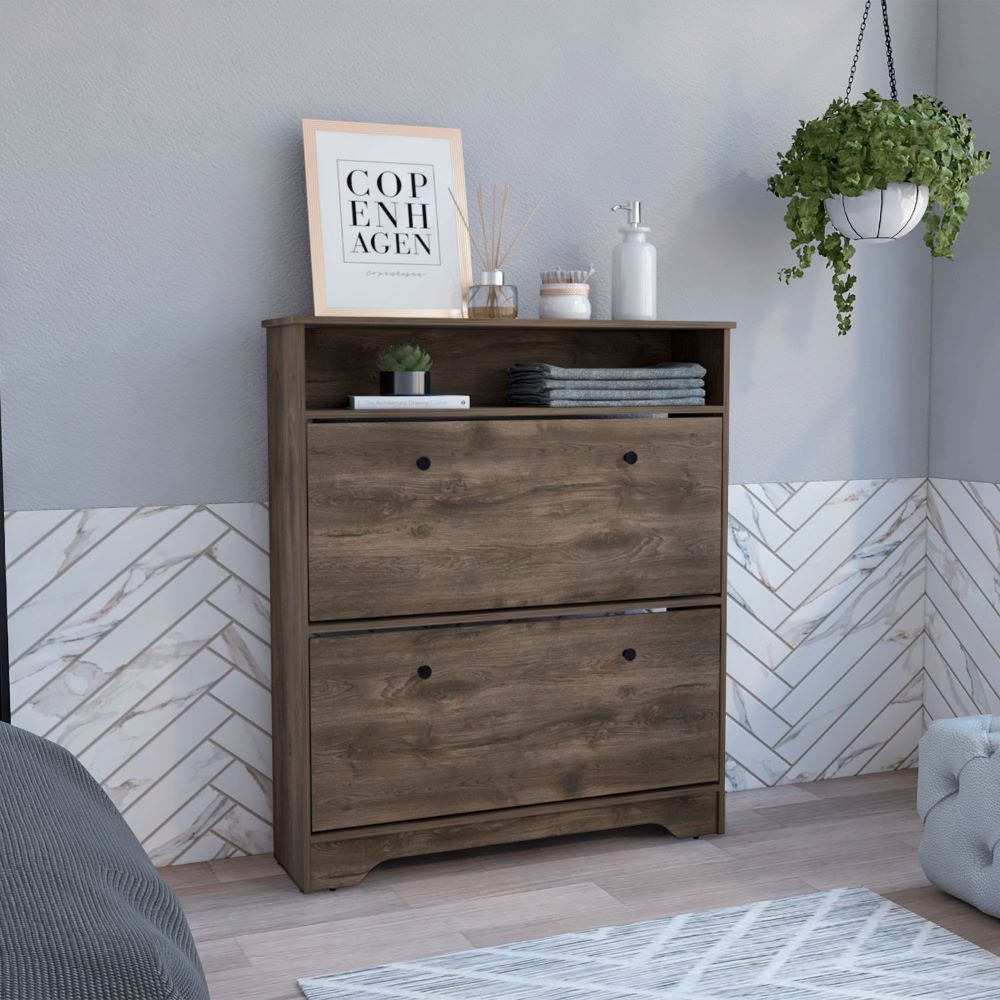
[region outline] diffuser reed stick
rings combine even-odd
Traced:
[[[542,203],[540,196],[505,247],[505,231],[508,227],[508,213],[510,202],[510,185],[505,183],[499,193],[496,184],[492,185],[488,196],[481,184],[476,187],[475,206],[478,213],[478,235],[449,187],[449,192],[461,221],[468,233],[471,245],[482,266],[484,273],[483,284],[487,289],[484,304],[473,307],[470,299],[470,318],[507,318],[516,316],[516,293],[503,283],[502,268]],[[478,313],[473,316],[474,307]]]

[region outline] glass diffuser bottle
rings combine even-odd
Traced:
[[[486,270],[481,273],[479,284],[473,285],[468,289],[468,318],[473,319],[509,319],[516,318],[518,314],[518,305],[517,290],[515,286],[504,284],[503,270]]]
[[[499,197],[496,185],[492,186],[491,196],[488,203],[481,185],[476,186],[476,206],[478,210],[478,225],[473,228],[453,192],[449,190],[459,216],[468,233],[471,246],[482,265],[480,283],[469,287],[467,298],[467,314],[470,319],[512,319],[518,316],[518,300],[516,287],[504,283],[503,265],[542,202],[540,197],[511,240],[505,245],[504,237],[510,193],[510,187],[505,183]]]

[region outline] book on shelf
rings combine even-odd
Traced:
[[[446,409],[468,409],[470,405],[470,397],[466,395],[440,394],[427,394],[423,395],[348,395],[348,407],[353,409],[376,410]]]

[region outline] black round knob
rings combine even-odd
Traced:
[[[425,456],[420,456],[416,461],[416,465],[420,470],[425,471],[430,468],[431,464],[431,460]]]
[[[426,665],[420,665],[417,670],[417,674],[420,679],[427,679],[432,675],[432,670],[430,666]]]
[[[636,659],[637,654],[635,648],[627,648],[623,650],[622,655],[625,660],[630,662]]]
[[[636,452],[632,451],[627,451],[623,456],[624,461],[628,464],[633,465],[637,462],[638,458]]]

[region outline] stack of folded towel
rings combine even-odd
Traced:
[[[654,406],[705,405],[704,377],[707,369],[697,363],[667,363],[650,367],[626,368],[566,368],[539,363],[519,363],[508,369],[508,402],[513,405],[563,407]]]

